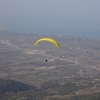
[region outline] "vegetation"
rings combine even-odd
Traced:
[[[17,92],[26,91],[33,89],[35,89],[35,87],[33,86],[28,85],[17,81],[5,79],[0,79],[0,94],[9,93],[13,93]]]

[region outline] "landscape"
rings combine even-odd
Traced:
[[[12,32],[5,30],[0,30],[0,96],[1,100],[100,100],[100,40],[92,39],[84,37],[79,37],[63,35],[45,35],[28,33],[24,33]],[[58,41],[59,45],[60,43],[60,48],[56,48],[55,45],[49,42],[42,42],[35,46],[34,45],[35,42],[42,37],[49,37],[53,38]],[[48,62],[44,61],[48,59]]]

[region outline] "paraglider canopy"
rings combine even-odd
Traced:
[[[35,47],[39,42],[44,41],[48,41],[52,43],[58,48],[60,48],[60,47],[59,43],[55,40],[51,38],[42,38],[38,40],[37,40],[34,45]]]

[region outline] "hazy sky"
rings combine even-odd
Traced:
[[[100,37],[100,0],[0,0],[0,26],[1,26],[11,31],[20,32],[38,33],[43,34],[41,33],[48,34],[65,34],[82,35],[87,34],[91,35],[98,34]]]

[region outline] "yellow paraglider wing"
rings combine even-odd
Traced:
[[[60,48],[60,47],[59,43],[55,40],[51,38],[42,38],[38,40],[37,40],[34,45],[35,47],[39,42],[44,41],[48,41],[52,43],[58,48]]]

